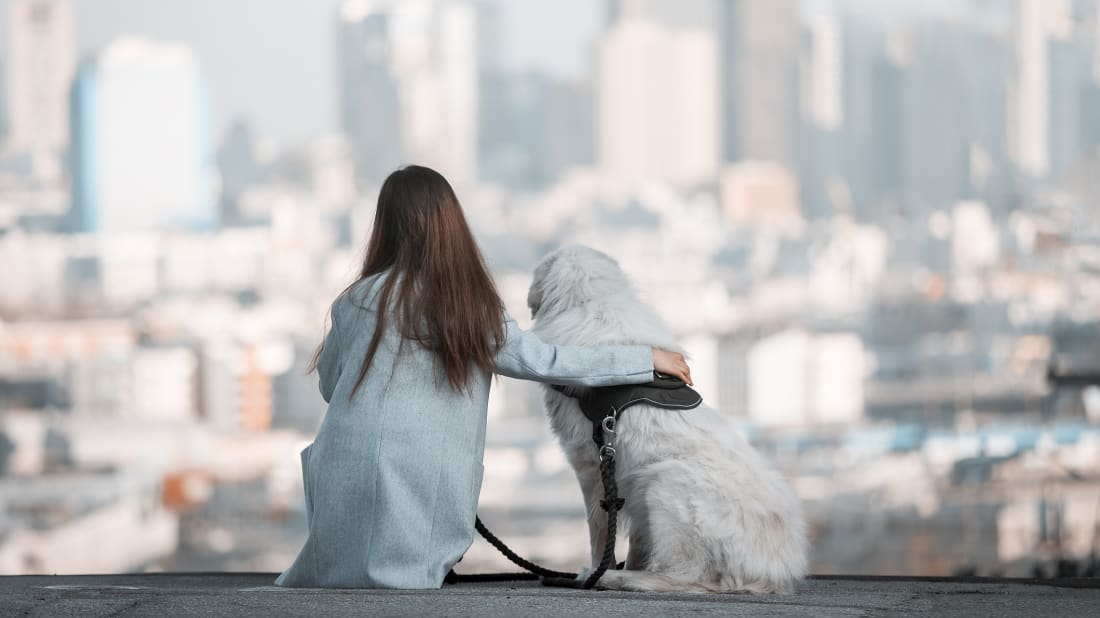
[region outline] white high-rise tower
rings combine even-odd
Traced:
[[[608,176],[620,182],[633,183],[651,180],[679,186],[690,186],[716,180],[721,144],[717,45],[712,31],[693,28],[671,28],[645,17],[626,17],[611,27],[599,42],[597,74],[597,136],[599,165]]]
[[[1015,128],[1009,133],[1013,138],[1014,159],[1021,169],[1034,176],[1044,176],[1049,169],[1049,56],[1045,0],[1019,0],[1016,29],[1017,59],[1017,73],[1014,91]]]
[[[120,232],[163,229],[209,229],[217,222],[213,197],[213,161],[208,138],[208,114],[205,84],[194,52],[186,46],[156,43],[142,38],[126,37],[117,40],[82,65],[74,87],[73,102],[74,199],[79,217],[78,229],[91,232]]]
[[[12,0],[8,16],[6,54],[10,120],[9,146],[38,155],[60,153],[68,144],[68,94],[74,71],[74,26],[73,9],[69,0]]]

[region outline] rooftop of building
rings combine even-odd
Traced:
[[[134,616],[219,615],[252,616],[298,615],[455,616],[649,616],[712,615],[735,616],[998,616],[1094,616],[1100,604],[1100,579],[1027,580],[1023,579],[826,576],[805,580],[795,594],[766,596],[634,593],[547,588],[533,582],[460,584],[429,591],[323,589],[289,589],[272,586],[275,573],[158,573],[110,575],[41,575],[0,577],[0,614],[16,616]]]

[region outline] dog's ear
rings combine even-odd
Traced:
[[[528,295],[528,306],[530,310],[530,316],[532,320],[536,320],[541,303],[541,298],[537,298],[533,297],[535,290],[533,286]]]
[[[553,254],[543,259],[535,268],[532,281],[527,298],[527,305],[531,312],[531,318],[535,319],[543,302],[548,273],[553,263],[557,257]]]

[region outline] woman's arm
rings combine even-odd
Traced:
[[[646,383],[653,379],[654,361],[657,356],[654,349],[645,345],[583,346],[565,346],[545,343],[534,334],[520,329],[515,320],[506,314],[506,341],[496,357],[496,373],[509,377],[549,383],[588,387]]]

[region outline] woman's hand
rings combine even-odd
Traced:
[[[657,348],[652,348],[653,362],[654,369],[658,372],[676,377],[687,384],[692,385],[690,370],[683,355],[679,353],[669,351]]]

